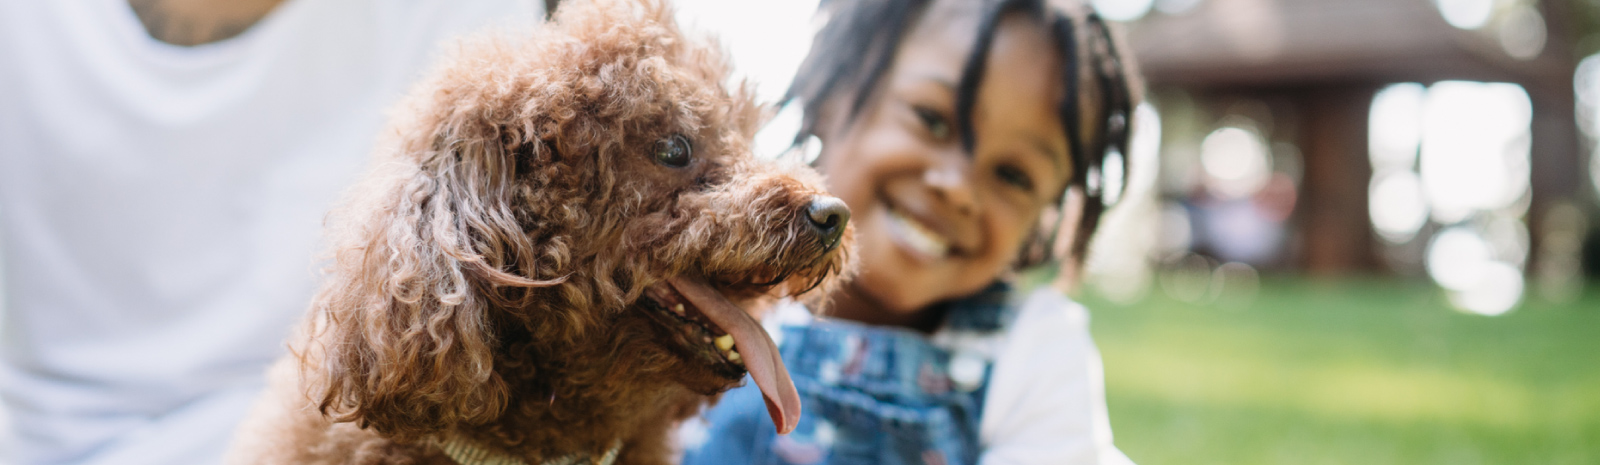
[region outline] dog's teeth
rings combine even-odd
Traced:
[[[684,306],[681,302],[673,306],[672,310],[676,313],[680,315],[684,315],[686,311]]]
[[[731,335],[724,335],[716,338],[714,342],[717,348],[722,351],[728,351],[733,347],[734,341]]]
[[[740,354],[736,351],[729,350],[725,355],[728,360],[732,362],[742,364],[742,358]]]
[[[713,343],[713,339],[708,335],[706,336],[702,336],[702,338],[703,342],[709,344]]]

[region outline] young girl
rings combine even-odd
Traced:
[[[816,464],[1127,463],[1111,443],[1099,357],[1087,332],[1087,312],[1053,288],[1020,295],[1011,282],[1019,270],[1061,259],[1075,269],[1104,207],[1100,166],[1110,151],[1126,153],[1128,120],[1135,98],[1130,74],[1106,25],[1083,5],[1024,0],[835,0],[824,3],[825,24],[788,94],[804,106],[801,141],[814,136],[823,143],[817,166],[852,211],[861,266],[859,277],[833,296],[825,317],[774,331],[805,409],[794,433],[780,437],[767,419],[760,393],[748,387],[731,391],[706,416],[704,434],[685,434],[686,464]],[[780,317],[807,314],[791,304],[779,309]],[[1077,220],[1057,239],[1061,216]]]

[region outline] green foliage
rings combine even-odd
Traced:
[[[1600,289],[1591,289],[1586,299],[1561,306],[1533,301],[1503,316],[1487,317],[1456,312],[1428,283],[1350,279],[1330,281],[1267,279],[1254,299],[1244,305],[1194,304],[1175,301],[1158,293],[1140,303],[1123,307],[1088,295],[1084,300],[1094,313],[1093,331],[1105,361],[1109,409],[1118,446],[1141,465],[1356,464],[1600,464]]]

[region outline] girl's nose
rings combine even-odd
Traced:
[[[929,168],[924,175],[924,181],[950,209],[961,215],[971,215],[976,209],[976,200],[969,174],[971,162],[965,155],[956,157],[947,157]]]

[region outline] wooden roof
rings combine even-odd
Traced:
[[[1462,30],[1447,24],[1431,0],[1204,0],[1193,10],[1173,16],[1155,11],[1127,28],[1134,53],[1151,83],[1191,87],[1275,85],[1328,81],[1390,82],[1459,79],[1518,82],[1530,87],[1569,86],[1575,61],[1563,18],[1564,6],[1547,1],[1542,11],[1549,33],[1542,54],[1530,60],[1510,58],[1501,46],[1492,23],[1481,30]]]

